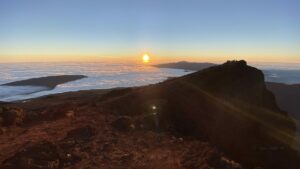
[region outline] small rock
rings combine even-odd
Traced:
[[[132,130],[131,125],[133,124],[131,119],[128,117],[121,117],[119,118],[112,123],[112,126],[116,129],[120,131],[129,131],[131,128]]]
[[[103,144],[101,148],[101,151],[107,151],[109,149],[110,145],[111,144],[107,142]]]
[[[130,127],[131,129],[135,129],[135,125],[133,124],[131,124]]]
[[[127,162],[132,160],[133,158],[133,154],[131,153],[127,154],[122,155],[121,159],[123,163],[124,162]]]
[[[65,117],[71,118],[75,118],[75,112],[72,110],[68,111],[65,115],[67,116]]]
[[[5,134],[7,132],[7,128],[3,127],[0,127],[0,135],[3,134]]]

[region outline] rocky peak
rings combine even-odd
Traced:
[[[245,61],[229,61],[221,65],[212,67],[178,78],[172,79],[156,85],[134,89],[121,96],[115,96],[112,102],[107,104],[111,106],[115,113],[130,115],[144,115],[155,110],[148,109],[155,104],[156,108],[155,113],[159,119],[159,128],[166,130],[170,130],[199,138],[208,140],[219,147],[234,158],[249,166],[262,166],[268,168],[286,168],[286,164],[290,162],[288,156],[291,152],[289,147],[293,140],[293,136],[295,131],[295,124],[286,114],[278,108],[273,94],[266,89],[264,79],[263,73],[258,69],[248,66]],[[281,159],[281,162],[274,163],[274,159]],[[286,161],[282,162],[284,158]]]

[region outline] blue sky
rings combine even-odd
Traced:
[[[0,0],[0,56],[31,55],[96,55],[100,57],[105,55],[114,56],[119,56],[137,55],[144,52],[149,52],[162,57],[217,57],[222,58],[226,57],[241,58],[245,57],[255,60],[265,59],[271,61],[275,60],[300,61],[300,0],[294,0]]]

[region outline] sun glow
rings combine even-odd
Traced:
[[[144,63],[148,63],[150,60],[150,58],[148,54],[144,54],[143,57],[143,61]]]

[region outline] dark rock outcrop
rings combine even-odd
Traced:
[[[0,106],[0,127],[3,126],[21,125],[23,124],[25,119],[26,115],[23,109],[21,109],[16,107]]]
[[[208,148],[207,145],[203,144],[198,144],[200,145],[195,145],[190,149],[183,155],[184,159],[183,162],[183,166],[188,169],[208,168],[228,169],[243,169],[241,165],[225,158],[221,156],[221,154],[216,152],[218,151],[215,149]],[[198,151],[201,149],[203,151]]]
[[[34,169],[62,169],[73,165],[82,159],[76,154],[76,148],[79,147],[84,148],[95,134],[95,129],[89,126],[82,127],[77,128],[68,132],[66,137],[57,143],[53,143],[48,141],[41,141],[25,148],[6,160],[1,163],[0,168],[3,169]]]
[[[121,117],[117,119],[112,123],[113,128],[114,128],[119,131],[128,131],[132,129],[133,123],[132,119],[128,117]]]
[[[95,129],[90,126],[86,126],[78,128],[72,130],[68,132],[66,137],[59,142],[60,147],[65,150],[69,152],[73,149],[78,146],[82,146],[90,141],[91,141],[92,137],[96,134]]]
[[[73,165],[79,161],[80,161],[80,157],[66,151],[66,150],[54,143],[46,141],[42,141],[30,146],[25,148],[21,151],[17,153],[12,157],[4,161],[0,167],[4,169],[39,169],[62,169],[69,166]]]
[[[248,66],[245,61],[231,61],[219,66],[213,67],[178,78],[172,79],[156,85],[129,90],[121,95],[113,95],[113,98],[108,94],[104,103],[108,110],[112,110],[118,114],[135,116],[133,115],[149,114],[154,112],[159,118],[158,126],[163,129],[208,140],[222,149],[226,153],[246,166],[252,167],[259,166],[267,168],[292,168],[296,166],[294,156],[294,152],[290,149],[290,145],[294,139],[295,125],[285,112],[279,109],[272,93],[266,89],[263,73],[258,69]]]
[[[89,141],[95,134],[95,129],[89,126],[84,126],[86,127],[83,127],[72,130],[68,132],[66,137],[65,137],[64,141],[70,141],[74,142],[78,144]]]

